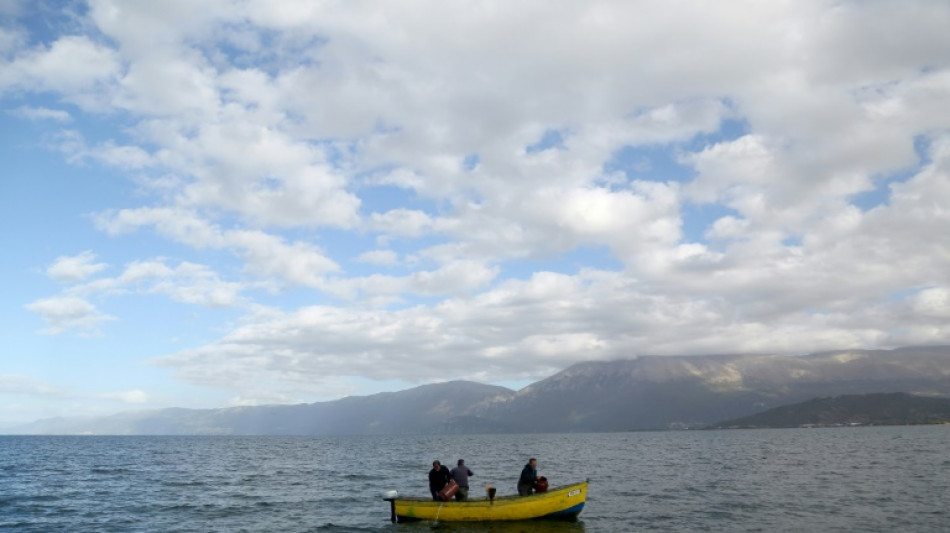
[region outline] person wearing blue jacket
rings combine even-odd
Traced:
[[[455,495],[456,500],[466,500],[468,495],[469,483],[468,478],[475,474],[465,465],[464,460],[460,459],[459,458],[457,467],[451,470],[451,476],[459,487],[458,491]]]

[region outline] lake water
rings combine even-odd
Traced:
[[[733,431],[657,432],[603,434],[341,437],[0,437],[0,530],[41,531],[401,532],[513,533],[518,532],[564,533],[642,531],[947,531],[950,527],[950,426]],[[472,480],[473,496],[489,481],[503,494],[513,493],[521,467],[529,456],[539,457],[539,471],[554,485],[590,478],[588,505],[576,523],[530,522],[511,524],[390,524],[388,504],[378,497],[383,490],[396,489],[404,494],[427,495],[426,474],[434,458],[450,464],[463,457],[476,475]]]

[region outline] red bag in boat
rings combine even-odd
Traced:
[[[457,484],[454,480],[450,480],[448,484],[438,493],[439,498],[443,501],[448,501],[458,492],[459,488]]]
[[[535,491],[538,493],[542,493],[547,492],[548,488],[548,482],[547,477],[541,476],[538,480],[535,486]]]

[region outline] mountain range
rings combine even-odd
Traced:
[[[461,380],[428,385],[401,391],[308,404],[202,409],[176,408],[118,414],[106,417],[45,419],[13,430],[23,434],[162,434],[305,435],[619,431],[701,427],[721,421],[747,416],[775,407],[823,397],[857,394],[903,392],[927,396],[950,396],[950,345],[879,350],[844,350],[796,356],[769,355],[641,356],[630,359],[579,363],[518,391]]]

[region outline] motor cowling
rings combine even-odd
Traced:
[[[547,492],[548,488],[548,481],[546,477],[542,476],[538,478],[538,480],[535,486],[535,491],[538,493],[542,493]]]

